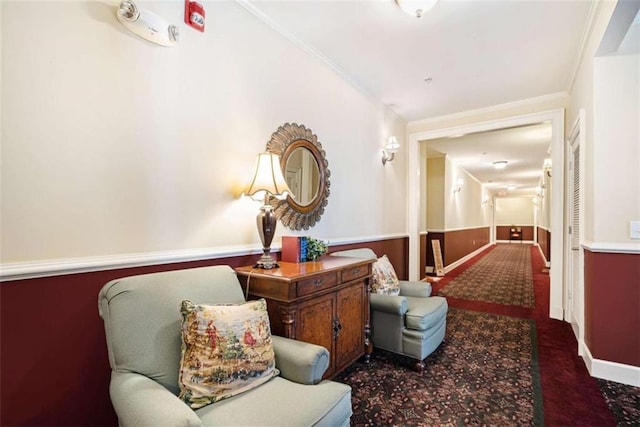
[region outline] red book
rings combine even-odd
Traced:
[[[301,238],[298,236],[282,236],[282,241],[281,260],[285,262],[299,263],[301,260],[300,256],[301,254]]]

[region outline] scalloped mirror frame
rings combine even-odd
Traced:
[[[319,221],[327,205],[330,192],[330,173],[326,156],[321,144],[311,130],[302,125],[294,123],[286,123],[278,128],[272,135],[267,145],[267,151],[279,155],[281,159],[281,169],[285,171],[288,158],[294,150],[301,147],[310,151],[318,166],[319,172],[318,189],[312,201],[305,205],[298,204],[290,195],[284,201],[272,197],[269,202],[274,208],[275,214],[285,227],[294,230],[308,229]]]

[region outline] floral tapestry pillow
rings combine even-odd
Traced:
[[[373,277],[372,292],[380,294],[395,295],[399,295],[400,290],[398,278],[392,265],[386,255],[382,255],[373,265]]]
[[[265,299],[261,299],[238,305],[197,305],[188,300],[182,301],[181,312],[183,317],[182,326],[182,340],[179,378],[180,398],[192,408],[196,409],[251,389],[264,383],[280,373],[275,367],[275,360]]]

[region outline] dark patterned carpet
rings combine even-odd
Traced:
[[[640,426],[640,387],[635,387],[607,380],[597,379],[598,384],[612,413],[613,413],[617,426]]]
[[[445,342],[425,360],[426,368],[422,374],[411,370],[412,360],[376,349],[368,366],[358,361],[334,379],[352,386],[353,425],[442,426],[482,425],[497,426],[545,425],[556,426],[640,426],[640,388],[594,378],[589,375],[582,360],[575,352],[575,338],[569,324],[548,318],[549,278],[537,249],[529,245],[497,245],[454,270],[434,286],[434,292],[448,297],[450,307]],[[475,285],[464,284],[463,276],[475,280]]]
[[[526,307],[534,307],[534,297],[531,264],[531,246],[522,244],[498,244],[495,248],[447,284],[438,294],[443,296],[456,298],[460,299]]]
[[[369,366],[357,362],[335,379],[352,386],[354,409],[351,425],[458,425],[463,424],[486,425],[540,425],[542,420],[542,408],[536,350],[535,323],[531,320],[456,309],[449,309],[446,341],[425,362],[427,367],[423,373],[412,372],[407,358],[376,350]]]

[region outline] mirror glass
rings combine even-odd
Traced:
[[[296,147],[287,158],[284,172],[286,181],[292,193],[293,198],[300,206],[307,206],[314,200],[318,193],[320,176],[317,162],[311,151],[303,147]]]

